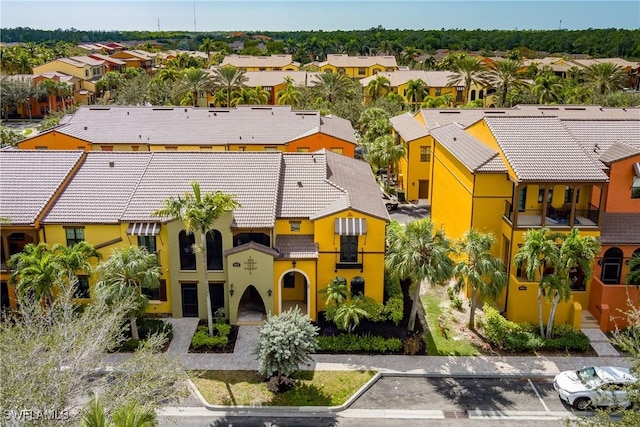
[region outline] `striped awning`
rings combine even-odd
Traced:
[[[366,219],[362,218],[336,218],[335,221],[335,234],[344,235],[362,235],[366,234],[367,230],[366,223]]]
[[[640,162],[638,162],[634,164],[634,168],[635,174],[637,177],[640,177]]]
[[[156,223],[131,223],[126,233],[130,235],[145,236],[154,236],[160,233],[160,224]]]

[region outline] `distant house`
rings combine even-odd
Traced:
[[[314,85],[318,80],[318,76],[319,72],[295,71],[247,71],[244,75],[247,79],[244,86],[255,88],[259,86],[263,89],[269,91],[269,99],[268,103],[272,105],[277,105],[277,93],[286,86],[285,79],[290,79],[293,85],[299,87],[309,87]],[[213,97],[210,93],[208,102],[210,106],[214,105],[213,101]]]
[[[106,72],[108,68],[104,60],[93,58],[89,56],[72,56],[57,59],[33,68],[34,74],[41,74],[49,72],[58,72],[77,77],[80,81],[80,86],[74,93],[74,97],[78,104],[90,104],[95,101],[96,83]]]
[[[298,62],[293,61],[292,55],[284,54],[274,54],[276,55],[264,56],[234,55],[229,55],[224,58],[220,66],[230,65],[235,67],[244,71],[295,71],[299,69],[300,65]]]
[[[318,66],[322,72],[339,73],[344,74],[352,78],[360,79],[374,75],[383,72],[392,72],[398,69],[397,61],[394,56],[350,56],[346,54],[328,54],[326,61],[311,63]]]

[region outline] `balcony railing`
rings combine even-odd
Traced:
[[[598,225],[599,209],[593,205],[590,204],[587,209],[576,209],[574,213],[574,222],[570,225],[570,209],[560,209],[549,206],[544,217],[542,209],[528,209],[517,211],[517,227],[534,227],[538,226],[559,227],[567,227],[571,226],[580,227],[594,227]],[[514,222],[514,215],[513,206],[509,201],[505,201],[504,217],[512,223]]]

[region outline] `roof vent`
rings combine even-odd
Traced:
[[[130,113],[131,112],[127,111],[127,115],[130,115]]]
[[[112,168],[114,167],[115,163],[114,161],[109,161],[109,167]]]
[[[453,140],[453,141],[457,141],[457,139],[454,135]]]
[[[85,131],[89,129],[88,128],[87,126],[84,126],[84,129]]]
[[[297,181],[298,188],[299,187],[303,187],[303,185],[301,181]]]
[[[185,114],[187,112],[187,108],[185,108],[184,110]]]
[[[242,138],[241,134],[239,137],[240,141]]]

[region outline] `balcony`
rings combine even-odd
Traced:
[[[536,227],[540,227],[544,226],[552,228],[573,227],[598,227],[599,208],[589,203],[588,209],[575,209],[573,223],[571,223],[571,208],[564,208],[560,209],[549,206],[546,210],[545,215],[543,215],[543,209],[527,209],[516,212],[513,211],[513,206],[509,201],[505,201],[505,205],[504,218],[512,224],[515,222],[519,228]]]

